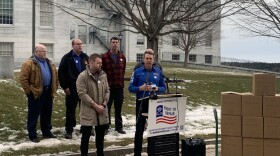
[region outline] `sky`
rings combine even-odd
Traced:
[[[231,25],[224,19],[222,21],[222,32],[221,37],[222,35],[221,44],[221,56],[224,57],[228,57],[238,59],[254,61],[263,62],[276,63],[280,63],[280,40],[273,39],[265,37],[246,37],[242,31],[238,30],[235,26]]]

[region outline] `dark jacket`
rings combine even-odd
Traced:
[[[126,59],[124,55],[122,53],[118,52],[117,64],[115,62],[111,56],[112,52],[111,54],[110,49],[109,51],[102,55],[102,66],[103,72],[104,70],[107,75],[108,81],[110,88],[123,88],[124,86],[124,77],[126,65]]]
[[[58,74],[60,85],[63,89],[70,88],[76,88],[76,81],[80,73],[76,66],[72,53],[73,53],[73,50],[71,50],[71,51],[64,55],[61,60],[58,71]],[[88,65],[88,56],[84,53],[83,52],[79,55],[81,56],[82,66],[82,70],[83,72],[86,68],[87,63]]]

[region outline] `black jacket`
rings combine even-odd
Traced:
[[[60,85],[63,89],[70,88],[76,88],[76,81],[80,73],[75,64],[72,53],[73,53],[73,50],[71,50],[71,51],[64,55],[61,60],[58,71],[58,74]],[[83,52],[79,55],[81,55],[82,66],[82,70],[81,72],[85,70],[88,62],[88,56],[84,53]]]

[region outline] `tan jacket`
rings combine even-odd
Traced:
[[[43,83],[42,78],[40,64],[34,59],[36,58],[30,58],[24,62],[21,68],[21,71],[19,76],[19,80],[24,91],[26,95],[30,94],[32,92],[34,96],[35,100],[36,99],[42,94],[43,88]],[[49,65],[51,69],[52,79],[52,85],[51,83],[52,90],[51,94],[53,98],[58,88],[58,78],[57,71],[55,66],[51,61],[47,59]]]
[[[80,116],[80,124],[84,126],[94,126],[108,124],[109,122],[107,103],[109,99],[110,89],[108,83],[106,74],[103,70],[100,74],[98,79],[95,79],[95,78],[92,74],[88,68],[80,74],[76,82],[77,91],[80,99],[81,99]],[[101,114],[98,114],[95,109],[96,108],[91,107],[92,103],[100,104],[101,105],[102,104],[106,106],[105,112]]]

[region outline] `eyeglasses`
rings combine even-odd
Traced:
[[[76,45],[82,45],[82,43],[75,43],[77,44],[73,44]]]

